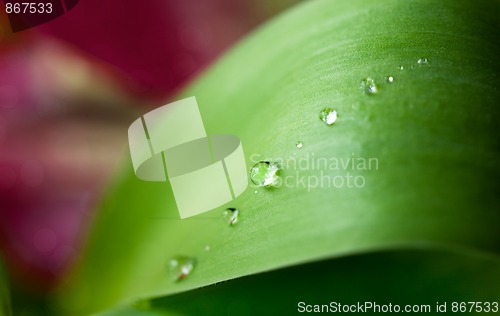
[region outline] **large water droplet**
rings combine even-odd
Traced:
[[[421,65],[427,65],[428,63],[428,59],[426,58],[419,58],[417,61],[418,64]]]
[[[176,281],[180,281],[186,278],[193,270],[196,264],[196,259],[184,256],[179,256],[169,260],[168,265],[169,270],[172,280]]]
[[[250,178],[252,182],[258,186],[271,187],[279,187],[281,184],[281,174],[282,170],[279,164],[274,162],[264,161],[260,161],[254,165],[251,169],[250,174]]]
[[[303,142],[301,141],[299,141],[296,143],[296,147],[299,149],[301,149],[303,146]]]
[[[387,75],[386,80],[388,83],[393,83],[394,81],[394,77],[390,76],[388,76]]]
[[[336,121],[338,117],[337,112],[337,111],[331,108],[325,108],[320,112],[319,117],[325,124],[329,125],[333,125]]]
[[[361,89],[367,94],[372,95],[370,94],[374,94],[378,92],[378,89],[374,79],[368,77],[364,79],[363,79],[360,84]]]
[[[234,208],[227,208],[223,213],[223,217],[226,222],[230,225],[232,226],[238,223],[239,219],[239,213],[238,209]]]

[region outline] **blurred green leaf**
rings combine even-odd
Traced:
[[[3,260],[0,259],[0,316],[8,316],[12,315],[11,304],[11,300],[10,287],[7,273],[6,273],[4,265]]]
[[[121,174],[103,202],[82,262],[54,296],[61,313],[78,313],[102,310],[118,303],[125,304],[141,298],[164,296],[247,275],[317,260],[379,250],[413,248],[472,249],[497,256],[500,249],[498,228],[500,203],[498,192],[500,175],[498,86],[500,69],[498,36],[500,9],[498,1],[417,0],[376,2],[365,0],[337,1],[319,0],[305,3],[277,18],[241,43],[179,97],[196,95],[208,134],[234,134],[241,138],[249,169],[253,161],[270,157],[276,159],[308,157],[346,159],[350,157],[377,158],[378,170],[322,170],[330,176],[362,175],[367,182],[363,188],[331,188],[284,187],[272,190],[250,188],[228,206],[240,209],[241,218],[237,226],[229,227],[220,218],[223,207],[190,219],[179,220],[169,184],[142,182],[134,176],[130,161],[126,160]],[[166,261],[177,254],[197,257],[198,264],[193,273],[181,282],[172,282],[166,269]],[[317,118],[324,107],[334,107],[340,115],[336,124],[327,126]],[[285,176],[321,177],[320,169],[312,168],[307,170],[285,166]],[[369,96],[360,89],[361,79],[372,77],[378,85],[378,93]],[[483,278],[485,288],[495,288],[494,284]],[[417,64],[419,58],[429,59],[426,65]],[[304,145],[301,150],[294,146],[299,139]],[[394,83],[385,82],[386,76],[394,76]]]
[[[161,310],[151,310],[150,308],[146,309],[133,307],[123,306],[100,313],[93,315],[96,316],[124,316],[122,315],[131,316],[174,316],[179,315]]]

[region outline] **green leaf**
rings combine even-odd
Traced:
[[[100,314],[98,316],[127,315],[182,315],[287,315],[297,313],[300,301],[309,305],[334,303],[332,308],[344,308],[338,305],[363,305],[368,302],[378,306],[392,304],[394,310],[397,304],[402,310],[408,305],[421,311],[428,308],[432,315],[436,313],[436,306],[446,304],[447,312],[452,312],[453,302],[481,302],[481,307],[466,305],[467,310],[473,308],[472,313],[477,309],[500,300],[500,260],[496,257],[490,257],[473,253],[461,253],[435,250],[417,251],[402,250],[362,254],[307,264],[242,278],[228,282],[150,301],[149,304],[142,304],[142,309],[124,307]],[[377,312],[376,306],[364,310],[369,313]]]
[[[11,305],[11,301],[10,286],[7,273],[6,273],[3,260],[0,257],[0,316],[8,316],[12,315]]]
[[[169,183],[142,182],[134,176],[130,160],[124,160],[123,171],[101,205],[92,234],[81,263],[54,297],[61,313],[77,313],[101,310],[118,303],[125,304],[140,298],[164,296],[247,275],[317,260],[388,249],[440,248],[467,249],[498,255],[500,244],[498,233],[500,197],[497,192],[500,176],[498,86],[500,69],[498,36],[500,9],[498,1],[416,0],[412,1],[320,0],[304,3],[268,24],[241,43],[179,97],[196,95],[208,134],[232,134],[241,138],[249,169],[255,161],[269,158],[287,161],[307,158],[308,167],[284,163],[284,177],[312,179],[359,176],[365,180],[363,187],[303,187],[301,183],[270,190],[249,188],[244,194],[229,204],[191,219],[179,220]],[[194,256],[198,263],[191,275],[181,282],[172,282],[166,267],[167,260],[178,255]],[[377,166],[369,170],[317,168],[311,162],[345,160],[354,157],[377,160]],[[227,225],[219,218],[225,206],[240,209],[240,221],[234,228]],[[337,109],[338,121],[331,126],[325,125],[317,116],[326,107]],[[369,96],[360,89],[360,82],[368,76],[376,81],[378,92]],[[429,59],[426,65],[417,64],[419,58]],[[384,82],[387,75],[395,77],[393,83]],[[300,150],[294,146],[299,139],[304,145]]]
[[[132,306],[124,306],[109,310],[101,313],[95,314],[93,316],[120,316],[124,315],[131,316],[172,316],[181,315],[175,313],[163,311],[164,310],[154,310],[149,307],[143,308],[139,308]]]
[[[446,304],[448,313],[452,311],[452,302],[498,302],[500,298],[500,261],[496,258],[491,258],[474,254],[458,254],[453,252],[431,251],[392,251],[351,256],[293,267],[243,278],[213,286],[154,300],[150,304],[152,310],[181,315],[289,315],[297,313],[299,301],[311,305],[337,303],[344,305],[368,302],[379,304],[398,304],[402,310],[407,305],[417,305],[419,309],[430,308],[431,314],[436,314],[436,304]],[[337,304],[333,304],[337,308],[342,308]],[[367,312],[377,311],[371,308]]]

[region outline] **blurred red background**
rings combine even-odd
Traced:
[[[265,1],[227,0],[197,1],[151,0],[146,2],[111,0],[81,0],[77,6],[65,15],[38,27],[13,34],[3,11],[0,20],[0,244],[4,260],[15,283],[19,286],[40,291],[48,290],[57,283],[78,259],[95,215],[93,210],[123,155],[127,154],[127,127],[134,119],[149,108],[164,104],[235,42],[265,20],[293,4],[296,0]]]

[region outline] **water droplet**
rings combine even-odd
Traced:
[[[428,63],[428,59],[426,58],[419,58],[417,61],[418,64],[421,65],[427,65]]]
[[[205,251],[207,252],[211,250],[211,249],[210,245],[205,245],[204,248]]]
[[[232,226],[238,223],[239,219],[239,213],[238,209],[234,208],[227,208],[223,213],[223,217],[226,222],[230,225]]]
[[[281,174],[282,170],[279,164],[272,162],[264,161],[260,161],[253,166],[250,171],[250,178],[252,182],[258,186],[271,187],[279,187],[281,184]]]
[[[179,256],[169,260],[168,265],[170,275],[173,281],[180,281],[186,278],[193,270],[196,264],[196,260],[193,258],[183,256]]]
[[[394,77],[390,76],[388,76],[387,75],[386,80],[388,83],[393,83],[394,81]]]
[[[378,92],[378,88],[373,78],[368,77],[364,79],[363,79],[360,84],[361,89],[367,94],[372,95],[370,94],[374,94]]]
[[[300,149],[301,148],[303,147],[303,142],[302,141],[298,141],[296,144],[296,147]]]
[[[259,192],[256,190],[253,192],[256,194]]]
[[[400,70],[404,70],[404,67],[402,66],[398,66],[399,71]]]
[[[328,125],[331,125],[335,123],[338,117],[337,112],[337,111],[331,108],[325,108],[320,112],[319,117],[322,121]]]

